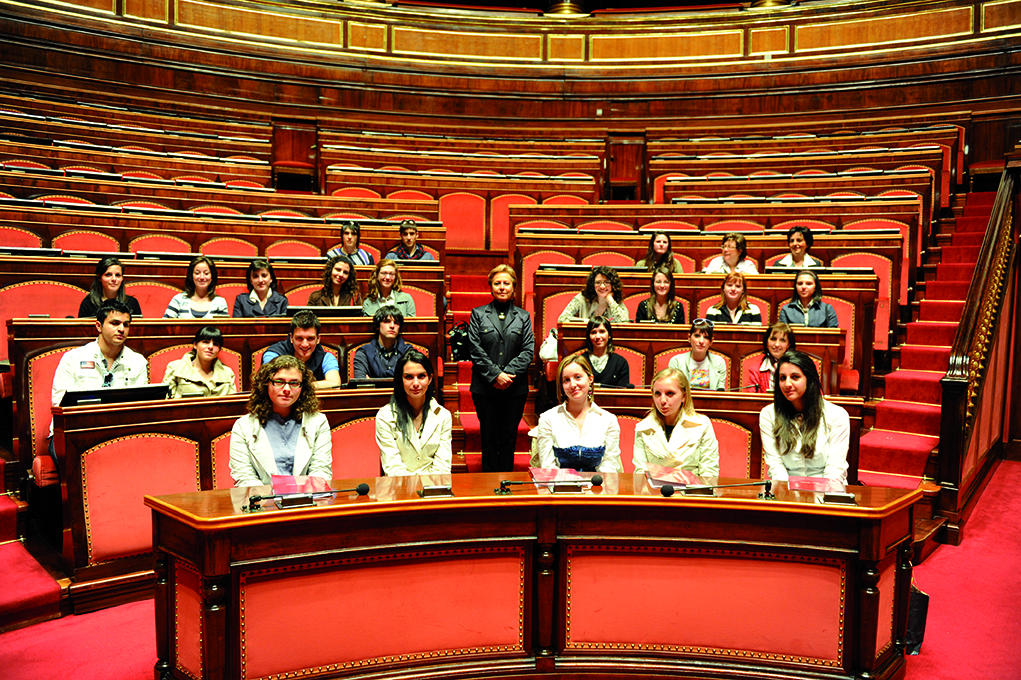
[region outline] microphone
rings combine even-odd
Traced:
[[[255,510],[262,509],[257,504],[264,500],[274,500],[279,502],[281,508],[312,506],[315,499],[328,497],[344,493],[355,492],[360,496],[367,495],[370,489],[369,484],[362,483],[351,489],[332,490],[306,493],[260,495],[252,496],[249,500],[249,510]]]
[[[511,485],[522,485],[528,483],[523,481],[501,480],[499,483],[499,488],[494,490],[494,494],[505,495],[512,493],[509,487]]]
[[[722,391],[729,392],[741,392],[749,388],[758,386],[753,383],[751,384],[742,385],[735,388],[729,388]]]
[[[714,489],[727,488],[764,486],[764,493],[759,496],[761,498],[771,499],[776,498],[770,492],[772,483],[770,479],[758,482],[748,482],[732,484],[714,485],[694,485],[682,487],[685,495],[701,495],[714,496]],[[660,489],[661,494],[665,497],[669,497],[675,494],[675,486],[668,484],[664,484]]]
[[[603,483],[603,479],[601,475],[597,474],[590,479],[592,486],[596,487],[600,487]]]

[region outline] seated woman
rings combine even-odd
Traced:
[[[354,272],[354,266],[351,260],[344,254],[330,256],[324,268],[322,278],[323,287],[309,295],[307,306],[316,306],[333,307],[342,306],[359,306],[361,302],[360,294]]]
[[[802,269],[812,267],[820,267],[824,264],[819,260],[810,256],[807,251],[812,247],[814,240],[812,233],[807,227],[798,225],[790,228],[787,233],[787,241],[790,252],[778,261],[773,266]]]
[[[603,317],[597,316],[589,320],[586,331],[586,349],[583,354],[592,367],[593,377],[596,384],[618,387],[632,387],[629,377],[629,366],[627,361],[622,357],[614,352],[612,337],[612,327],[611,322]]]
[[[389,305],[398,307],[406,319],[416,316],[415,302],[411,295],[401,290],[402,283],[397,264],[394,260],[384,258],[380,260],[369,279],[367,296],[362,305],[362,312],[364,316],[373,316],[381,307]]]
[[[580,352],[565,357],[558,366],[557,392],[561,404],[540,414],[536,441],[540,467],[573,469],[579,471],[622,472],[619,447],[620,431],[617,417],[597,406],[593,400],[594,381],[592,367]]]
[[[680,262],[674,258],[670,235],[664,231],[655,231],[650,238],[646,255],[635,264],[639,267],[644,267],[651,272],[665,266],[673,273],[684,273]]]
[[[650,297],[639,302],[635,318],[636,322],[651,321],[663,323],[684,324],[685,316],[683,305],[676,299],[675,284],[672,270],[665,267],[660,267],[654,270],[650,283]]]
[[[673,368],[666,368],[655,375],[652,386],[652,407],[648,416],[635,426],[633,461],[636,474],[646,472],[649,464],[687,470],[699,476],[714,477],[719,475],[719,445],[709,418],[695,412],[688,380],[683,373]]]
[[[840,327],[835,309],[827,303],[822,301],[822,290],[817,273],[810,270],[801,270],[796,276],[794,282],[794,295],[781,309],[777,321],[794,326],[824,327],[833,328]]]
[[[335,248],[330,250],[325,254],[329,259],[340,255],[345,255],[354,263],[368,265],[374,264],[374,257],[364,249],[360,249],[360,225],[354,221],[343,222],[341,233],[342,243],[340,248]]]
[[[746,391],[771,394],[773,389],[775,370],[780,357],[789,350],[796,349],[795,335],[792,328],[787,323],[776,323],[767,328],[763,338],[763,357],[760,363],[752,362],[748,367],[744,383]]]
[[[370,378],[392,378],[399,360],[410,348],[400,336],[404,318],[399,309],[391,304],[378,309],[373,318],[374,337],[370,342],[358,348],[353,359],[353,374],[355,379]]]
[[[629,320],[628,309],[618,301],[623,297],[622,286],[619,276],[613,268],[601,265],[593,267],[587,278],[585,289],[573,298],[558,318],[558,322],[577,321],[586,321],[595,316],[602,316],[614,322],[625,322]]]
[[[754,263],[746,258],[747,254],[747,245],[744,236],[739,233],[726,233],[721,243],[721,255],[713,258],[704,270],[704,273],[713,274],[739,272],[745,274],[758,274],[757,269]]]
[[[217,359],[223,345],[223,335],[219,328],[212,326],[204,326],[194,335],[193,349],[182,358],[169,363],[166,368],[162,382],[169,384],[169,398],[179,398],[185,396],[222,396],[236,393],[235,375],[232,369]]]
[[[748,302],[744,275],[738,272],[734,272],[727,274],[721,285],[721,296],[720,301],[711,307],[706,314],[706,318],[714,323],[733,324],[762,324],[761,310],[754,304]]]
[[[690,327],[688,340],[691,351],[676,355],[670,359],[668,367],[682,372],[691,388],[721,391],[726,390],[726,363],[722,358],[709,352],[713,342],[713,322],[706,319],[694,319]]]
[[[841,407],[830,403],[822,397],[820,380],[815,364],[808,355],[797,351],[788,351],[778,361],[773,403],[761,410],[759,420],[763,460],[768,467],[770,478],[775,481],[787,481],[790,476],[823,477],[844,485],[847,479],[850,424],[848,413]]]
[[[206,256],[198,256],[190,263],[186,273],[184,292],[176,295],[172,298],[164,314],[164,318],[204,318],[210,316],[229,316],[229,310],[225,299],[215,294],[218,277],[214,262]]]
[[[232,317],[269,317],[286,316],[288,307],[288,299],[277,290],[277,279],[273,268],[268,260],[259,258],[253,261],[247,269],[247,286],[250,293],[240,294],[236,297],[233,308]]]
[[[263,365],[252,379],[252,387],[247,406],[248,414],[238,419],[232,427],[230,445],[230,471],[237,487],[270,484],[272,475],[314,476],[327,480],[332,480],[332,439],[326,416],[319,412],[319,402],[312,384],[315,378],[299,359],[289,355],[282,355]]]
[[[426,355],[412,348],[399,360],[395,369],[393,385],[393,395],[389,403],[378,411],[375,423],[376,441],[380,451],[382,468],[385,476],[440,474],[450,473],[452,461],[451,435],[452,427],[452,415],[434,399],[435,387],[433,365]]]
[[[104,257],[97,263],[94,276],[89,294],[82,300],[78,313],[78,318],[95,318],[102,303],[107,300],[116,299],[127,305],[133,318],[143,316],[137,298],[125,294],[123,266],[116,257]]]

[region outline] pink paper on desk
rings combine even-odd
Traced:
[[[321,477],[309,476],[272,475],[271,481],[274,494],[311,493],[327,491],[332,490],[328,482]]]
[[[667,467],[649,463],[647,466],[646,475],[651,485],[656,488],[665,484],[669,484],[677,486],[698,485],[703,484],[702,480],[696,475],[690,471],[678,468]]]
[[[846,489],[844,485],[823,477],[790,476],[788,480],[788,487],[790,490],[823,492],[831,492],[844,493]]]
[[[589,481],[587,477],[583,476],[573,469],[545,468],[533,468],[528,469],[535,483],[549,483],[565,481]]]

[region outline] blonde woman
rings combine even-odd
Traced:
[[[645,472],[649,463],[687,470],[699,476],[716,477],[719,473],[719,446],[710,419],[695,411],[688,381],[683,372],[673,368],[668,368],[657,373],[653,380],[652,391],[652,407],[648,416],[636,425],[633,460],[636,474]]]
[[[362,304],[362,311],[363,315],[372,317],[379,308],[388,305],[396,306],[406,318],[416,316],[415,302],[411,295],[401,290],[402,283],[397,264],[394,260],[383,258],[377,265],[370,277],[368,287],[368,293],[365,300]]]

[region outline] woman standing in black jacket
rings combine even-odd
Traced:
[[[483,472],[503,472],[512,470],[518,429],[528,394],[528,371],[534,359],[534,340],[531,316],[513,302],[516,278],[513,268],[502,263],[491,270],[488,279],[493,299],[490,303],[472,310],[468,332],[473,367],[470,390],[480,424]]]

